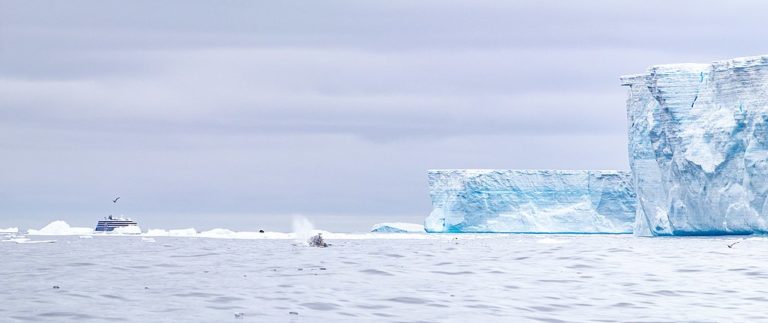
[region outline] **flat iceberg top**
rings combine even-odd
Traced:
[[[708,64],[696,63],[659,64],[650,66],[645,73],[633,74],[621,76],[620,79],[622,85],[642,84],[645,83],[647,78],[659,74],[671,74],[690,73],[697,74],[710,71],[721,71],[731,69],[739,69],[764,66],[768,65],[768,55],[760,55],[756,56],[741,57],[715,61]]]
[[[631,233],[634,216],[635,197],[631,185],[631,178],[629,172],[612,170],[523,170],[501,169],[449,169],[445,170],[428,170],[428,177],[433,210],[425,222],[425,229],[429,232],[505,232],[528,233]]]

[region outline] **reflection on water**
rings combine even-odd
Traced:
[[[91,239],[58,236],[55,243],[34,244],[0,243],[0,316],[5,321],[78,321],[313,322],[326,319],[331,322],[446,322],[530,320],[553,321],[756,321],[768,320],[768,238],[636,238],[631,236],[439,235],[427,239],[399,240],[335,240],[330,248],[311,248],[285,240],[231,240],[157,237],[157,243],[147,243],[139,237],[95,237]],[[742,242],[730,249],[727,245],[738,240]]]

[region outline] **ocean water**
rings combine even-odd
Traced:
[[[56,240],[40,244],[0,242],[0,322],[48,321],[53,322],[119,321],[126,322],[476,322],[564,321],[603,322],[622,321],[665,322],[768,321],[768,239],[760,237],[660,238],[640,238],[629,235],[430,235],[416,234],[396,239],[379,239],[377,235],[365,235],[358,239],[326,239],[333,245],[327,248],[312,248],[288,239],[249,240],[158,237],[151,239],[135,236],[82,238],[34,236],[32,240]]]

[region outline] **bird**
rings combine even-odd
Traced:
[[[727,244],[728,248],[732,248],[737,244],[741,242],[739,241],[737,241],[731,244],[728,245]]]
[[[117,203],[117,201],[121,198],[119,196],[113,200],[112,201],[113,203]]]

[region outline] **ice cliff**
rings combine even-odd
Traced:
[[[629,172],[616,171],[508,170],[429,170],[428,177],[433,210],[425,221],[425,229],[429,232],[510,232],[533,233],[631,233],[635,215],[635,197]]]
[[[629,126],[629,156],[638,203],[635,231],[641,235],[705,235],[767,233],[768,201],[766,197],[768,193],[768,55],[722,61],[709,64],[654,65],[644,74],[622,77],[622,85],[630,87],[627,103]]]

